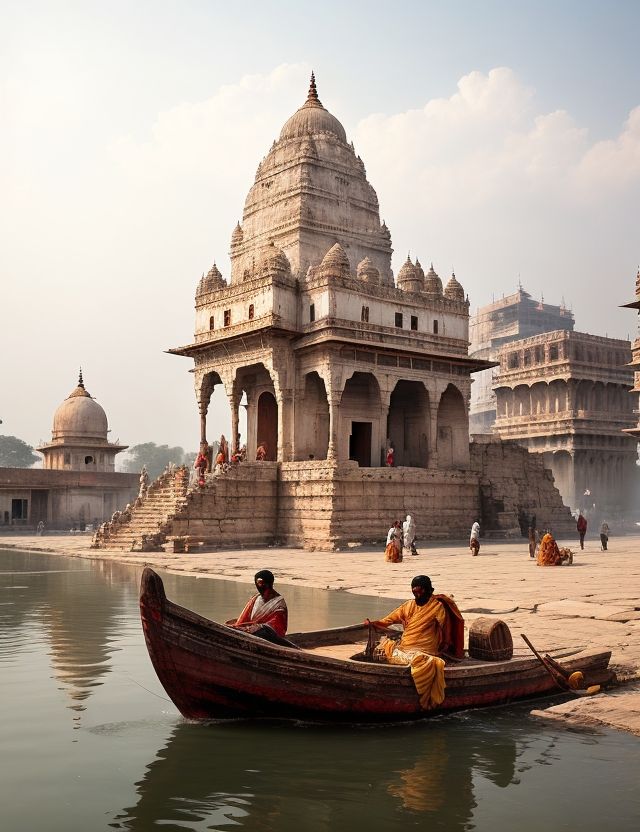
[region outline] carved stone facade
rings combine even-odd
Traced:
[[[635,492],[637,445],[623,432],[635,423],[632,401],[628,394],[633,385],[633,374],[629,367],[631,353],[629,341],[561,330],[505,344],[499,351],[500,369],[494,383],[497,400],[497,416],[495,430],[502,440],[514,440],[531,450],[542,454],[566,503],[575,509],[590,510],[595,505],[598,512],[623,513]]]
[[[640,413],[640,409],[638,409],[638,395],[640,392],[640,336],[637,336],[631,345],[632,357],[629,367],[634,371],[634,384],[632,389],[633,399],[635,406],[635,414]],[[627,304],[623,307],[636,309],[640,316],[640,267],[637,273],[635,287],[635,300]],[[632,427],[624,431],[640,442],[640,419],[637,424]]]
[[[238,446],[239,403],[246,397],[249,460],[260,442],[267,443],[267,459],[285,462],[311,459],[356,460],[361,467],[382,466],[389,443],[395,448],[395,464],[421,468],[451,469],[469,467],[468,410],[470,374],[487,363],[468,359],[468,299],[454,274],[444,287],[432,266],[426,276],[419,262],[408,259],[393,282],[390,232],[380,220],[376,194],[367,180],[364,165],[346,139],[343,126],[320,104],[313,77],[306,102],[287,122],[266,158],[261,163],[245,204],[243,219],[231,239],[231,276],[227,285],[216,264],[197,286],[195,343],[171,351],[194,359],[196,396],[201,416],[201,441],[206,441],[206,416],[214,386],[223,384],[232,412],[232,449]]]
[[[573,313],[563,305],[558,306],[535,300],[521,286],[517,292],[478,309],[470,320],[470,356],[497,362],[501,347],[507,343],[535,335],[562,329],[572,331],[574,327]],[[470,434],[491,434],[496,417],[496,396],[493,388],[495,376],[500,372],[497,366],[475,373],[471,394],[470,415]]]

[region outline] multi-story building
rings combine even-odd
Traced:
[[[573,508],[608,513],[624,513],[635,490],[637,443],[625,433],[635,422],[632,401],[628,394],[633,385],[633,373],[629,366],[631,351],[629,341],[596,336],[572,331],[558,330],[504,344],[499,351],[500,369],[493,382],[497,401],[497,417],[494,429],[502,440],[513,440],[533,451],[544,454],[545,466],[551,469],[565,503]]]
[[[573,313],[563,305],[557,306],[535,300],[520,287],[517,292],[478,309],[470,320],[470,356],[496,362],[501,348],[504,344],[520,339],[555,330],[574,330]],[[497,366],[475,373],[471,393],[470,416],[470,434],[491,433],[496,417],[496,397],[493,389],[494,379],[498,372]]]

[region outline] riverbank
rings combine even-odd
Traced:
[[[576,554],[573,567],[538,568],[528,555],[527,541],[482,541],[479,557],[472,557],[464,542],[438,542],[419,549],[419,556],[409,556],[400,564],[385,563],[381,549],[353,548],[339,552],[308,552],[300,549],[274,548],[193,552],[186,554],[91,550],[89,535],[12,536],[0,534],[0,547],[151,566],[181,573],[245,582],[250,593],[256,570],[269,567],[276,576],[276,585],[286,597],[286,586],[290,584],[397,599],[410,597],[410,580],[416,574],[429,574],[436,590],[454,596],[467,622],[482,614],[502,618],[511,629],[515,641],[524,632],[541,651],[563,646],[579,646],[612,649],[611,665],[624,685],[613,693],[572,700],[542,711],[536,710],[536,715],[582,725],[606,725],[640,735],[640,535],[611,538],[608,552],[601,552],[599,540],[588,537],[582,552],[573,540],[559,541],[560,545],[570,545]]]

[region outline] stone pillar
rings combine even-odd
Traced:
[[[257,402],[254,394],[247,392],[247,402],[246,406],[247,412],[247,461],[255,461],[257,445]]]
[[[336,391],[329,391],[327,397],[329,408],[329,439],[327,453],[327,459],[337,461],[339,458],[339,441],[338,437],[339,421],[339,410],[341,398],[341,393]]]
[[[241,396],[236,393],[234,393],[228,397],[229,399],[231,410],[231,419],[232,433],[230,446],[232,455],[239,450],[239,409]]]
[[[429,447],[429,468],[439,468],[438,457],[438,414],[439,394],[433,397],[438,398],[437,402],[432,401],[430,395],[429,410],[429,433],[428,437]]]
[[[276,390],[276,399],[278,407],[278,451],[277,455],[278,461],[286,462],[293,460],[293,445],[292,441],[293,425],[293,404],[294,398],[292,389]]]
[[[200,444],[207,444],[207,431],[206,426],[207,422],[208,402],[201,401],[199,404],[200,420]]]

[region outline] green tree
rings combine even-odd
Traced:
[[[139,472],[145,464],[151,482],[158,477],[171,462],[177,465],[182,464],[185,456],[183,448],[178,446],[158,445],[152,441],[129,447],[123,466],[124,472]]]
[[[41,458],[33,452],[33,447],[22,440],[14,436],[10,436],[0,435],[0,467],[29,468]]]

